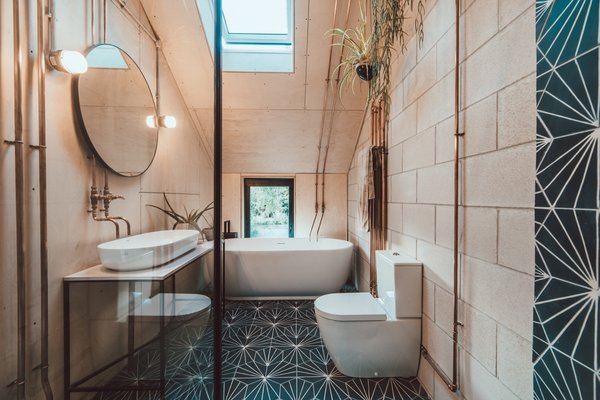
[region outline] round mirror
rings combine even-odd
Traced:
[[[102,44],[92,48],[87,55],[88,71],[74,79],[74,96],[76,103],[76,110],[80,126],[96,155],[110,169],[123,176],[138,176],[148,169],[153,160],[158,142],[158,128],[149,126],[146,121],[156,113],[153,95],[141,70],[128,54],[116,46],[108,44]]]

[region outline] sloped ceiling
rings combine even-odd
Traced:
[[[230,173],[310,173],[315,171],[318,156],[319,142],[322,137],[321,166],[324,160],[326,145],[329,140],[327,172],[346,173],[349,167],[365,103],[366,84],[357,85],[354,92],[347,90],[340,99],[333,86],[326,83],[331,39],[327,32],[332,28],[335,0],[295,0],[295,73],[238,73],[224,72],[223,77],[223,172]],[[150,21],[160,38],[163,51],[197,127],[208,146],[212,149],[213,137],[213,63],[195,0],[166,1],[162,0],[141,0]],[[348,0],[338,0],[338,14],[335,27],[344,27]],[[352,2],[348,26],[355,26],[358,18],[357,2]],[[339,61],[339,47],[335,46],[332,53],[331,72]]]

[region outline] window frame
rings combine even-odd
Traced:
[[[250,188],[258,186],[267,186],[288,187],[289,191],[289,215],[288,238],[294,238],[294,216],[295,212],[294,203],[294,178],[266,178],[243,178],[243,184],[244,188],[243,207],[244,212],[243,214],[244,238],[250,238],[251,229],[250,228]]]

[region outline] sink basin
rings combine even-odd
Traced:
[[[107,268],[119,271],[126,271],[146,269],[162,265],[197,247],[199,232],[195,230],[166,230],[162,231],[151,232],[127,237],[103,243],[98,246],[99,253],[102,264]]]

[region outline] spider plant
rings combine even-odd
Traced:
[[[424,0],[370,0],[371,25],[367,23],[366,5],[361,1],[360,8],[360,20],[357,27],[345,29],[336,28],[332,30],[332,34],[339,37],[339,41],[333,44],[346,49],[346,55],[334,71],[341,70],[340,87],[349,86],[354,87],[356,76],[354,72],[359,64],[368,63],[372,71],[369,82],[368,102],[372,102],[378,99],[382,101],[386,122],[389,115],[391,83],[391,65],[395,46],[403,53],[406,49],[406,43],[409,37],[407,26],[410,20],[414,20],[414,26],[417,40],[420,45],[424,38],[423,21],[425,13]],[[416,4],[416,11],[413,15]]]
[[[206,221],[207,225],[213,226],[204,214],[208,211],[214,209],[213,202],[211,202],[205,206],[202,210],[198,209],[192,209],[188,211],[184,205],[184,213],[179,213],[174,210],[169,201],[165,193],[162,194],[167,208],[163,208],[155,205],[148,205],[146,206],[160,210],[174,220],[176,220],[172,227],[173,230],[180,224],[188,224],[198,231],[202,231],[197,222],[202,218]]]
[[[407,27],[408,22],[413,20],[417,43],[421,46],[424,36],[423,20],[425,13],[424,0],[371,0],[372,30],[371,34],[377,47],[377,51],[374,56],[378,74],[370,83],[369,92],[369,102],[378,99],[382,101],[385,120],[388,121],[391,101],[390,95],[391,87],[391,65],[395,48],[399,48],[403,54],[407,48],[406,42],[410,38]],[[416,4],[416,12],[414,9]]]
[[[367,22],[362,5],[360,10],[361,16],[358,26],[345,29],[335,28],[330,31],[330,34],[339,39],[332,44],[335,46],[340,46],[345,54],[345,56],[333,71],[333,75],[338,74],[340,87],[351,86],[353,93],[357,75],[361,79],[367,81],[371,80],[376,73],[376,69],[372,62],[372,57],[374,53],[374,44],[373,37],[367,31]]]

